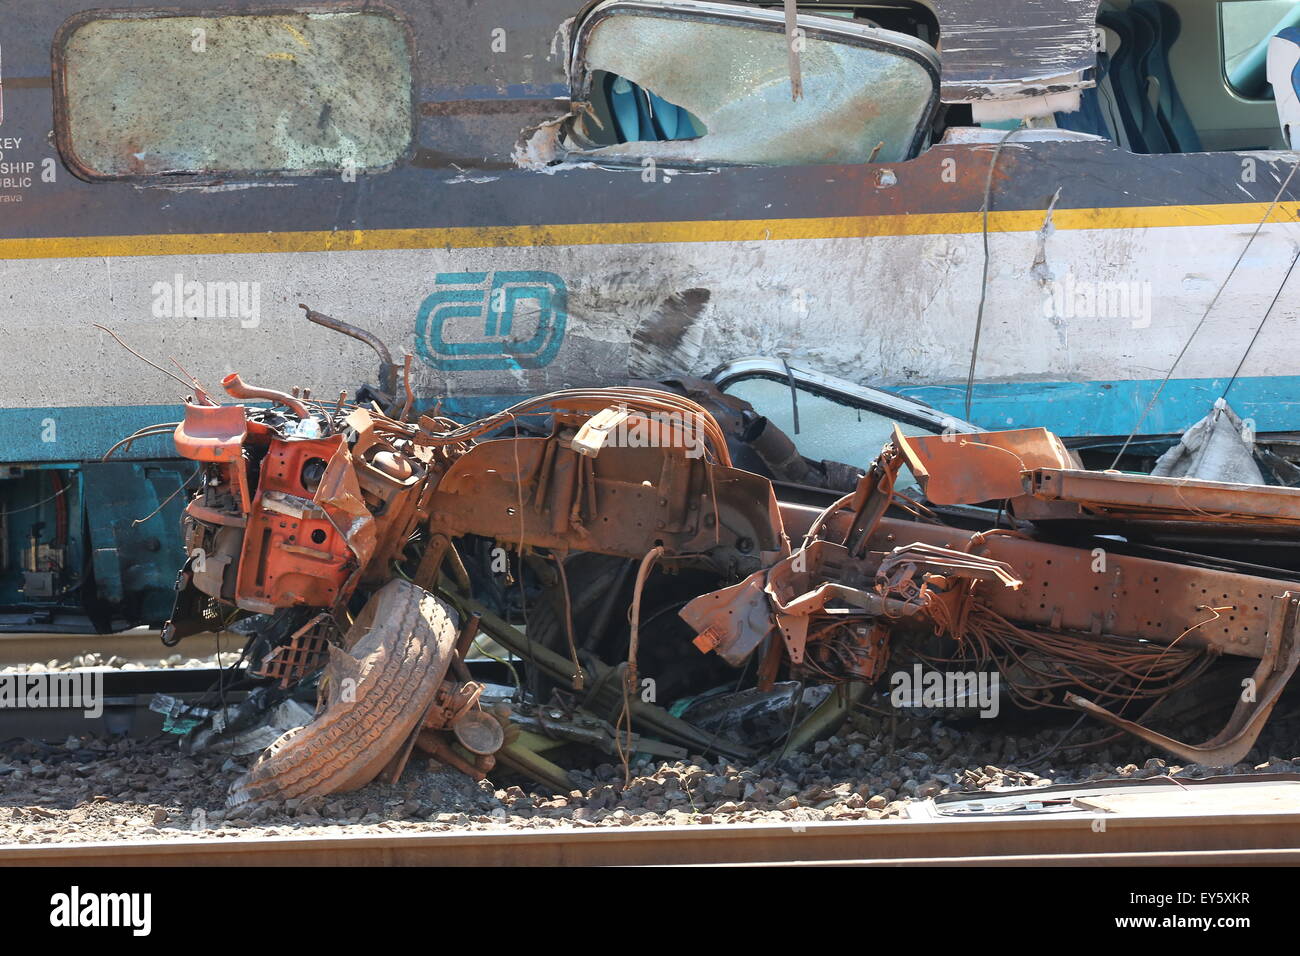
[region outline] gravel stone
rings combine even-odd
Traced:
[[[181,754],[172,740],[149,741],[73,736],[51,742],[12,740],[0,744],[0,844],[109,840],[244,839],[273,833],[283,836],[495,830],[531,828],[690,825],[745,822],[804,823],[825,820],[889,820],[905,815],[910,801],[949,792],[972,792],[1120,778],[1198,778],[1222,773],[1261,774],[1296,772],[1300,717],[1274,717],[1248,761],[1225,770],[1174,763],[1140,741],[1123,739],[1089,748],[1110,735],[1108,727],[1082,725],[1061,744],[1068,723],[1032,723],[1025,717],[946,724],[941,717],[890,720],[871,713],[854,713],[837,734],[809,752],[788,754],[777,765],[746,766],[697,754],[679,762],[636,763],[626,787],[622,766],[608,763],[571,766],[574,788],[558,794],[504,771],[481,783],[424,758],[414,757],[397,784],[374,783],[358,791],[305,801],[242,808],[228,820],[223,806],[230,784],[255,758]],[[1199,727],[1180,730],[1188,738],[1212,736],[1218,728]]]

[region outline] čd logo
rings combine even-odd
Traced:
[[[436,275],[438,290],[424,300],[417,314],[416,347],[422,361],[443,370],[512,370],[544,367],[555,358],[563,339],[567,318],[567,291],[563,280],[553,273],[541,271],[451,272]]]

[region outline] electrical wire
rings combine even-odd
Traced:
[[[176,422],[172,423],[162,423],[146,426],[116,443],[102,456],[101,461],[107,461],[119,448],[128,447],[136,441],[144,438],[161,436],[171,434],[181,423]]]
[[[46,498],[31,505],[20,508],[2,511],[2,515],[6,518],[10,516],[39,508],[57,499],[71,490],[71,484],[65,486],[58,491]],[[80,472],[74,470],[72,473],[76,475],[80,480]]]
[[[1245,244],[1199,320],[1183,345],[1170,368],[1148,402],[1133,429],[1117,453],[1111,465],[1112,470],[1117,467],[1121,458],[1139,431],[1142,425],[1200,330],[1265,223],[1271,216],[1274,209],[1300,167],[1299,160],[1288,174]]]
[[[583,674],[579,659],[574,633],[571,594],[562,558],[552,551],[551,557],[556,565],[558,578],[563,597],[564,611],[564,627],[572,664],[574,669],[571,680],[571,688],[575,691],[581,691],[584,685]]]
[[[149,520],[158,514],[179,494],[187,488],[193,480],[203,472],[204,464],[200,463],[186,481],[180,485],[149,514],[143,518],[133,520],[131,527],[133,528]]]
[[[983,197],[982,208],[982,236],[983,258],[981,277],[981,286],[965,396],[965,417],[969,421],[971,417],[973,387],[987,293],[990,260],[989,223],[992,184],[998,160],[1004,145],[1024,127],[1018,126],[1008,131],[996,144],[989,165]]]
[[[1226,400],[1228,393],[1237,379],[1246,361],[1270,316],[1295,267],[1300,258],[1300,247],[1298,247],[1296,253],[1292,258],[1289,266],[1264,315],[1256,329],[1220,398]]]
[[[707,441],[706,447],[717,461],[727,467],[732,465],[724,433],[714,417],[697,402],[674,394],[646,388],[610,387],[595,389],[569,389],[538,396],[482,419],[438,433],[430,432],[379,415],[374,422],[376,429],[398,433],[421,445],[441,445],[465,442],[489,433],[521,416],[547,414],[562,411],[593,414],[618,403],[634,411],[674,415],[672,422],[685,430],[699,428]]]
[[[641,600],[646,580],[656,560],[664,554],[664,547],[657,545],[649,550],[641,561],[635,580],[629,613],[630,631],[628,657],[623,682],[623,707],[616,726],[625,729],[626,737],[625,744],[619,745],[616,733],[615,742],[625,772],[625,786],[630,785],[630,759],[632,748],[631,694],[637,689],[637,656],[639,645],[640,613]]]

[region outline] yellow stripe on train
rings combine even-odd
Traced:
[[[13,238],[0,240],[0,259],[68,258],[167,255],[238,254],[436,248],[473,248],[693,242],[727,242],[981,233],[983,226],[981,212],[748,220],[724,220],[316,231],[172,234],[126,236]],[[1118,229],[1257,224],[1265,217],[1269,202],[1219,204],[1056,209],[1052,219],[1057,230]],[[992,232],[1023,232],[1041,229],[1047,210],[991,211],[988,228]],[[1278,202],[1267,217],[1269,222],[1293,222],[1300,214],[1300,202]]]

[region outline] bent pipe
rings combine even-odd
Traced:
[[[299,302],[299,307],[305,311],[307,319],[314,323],[341,333],[364,343],[374,351],[380,360],[380,387],[388,396],[396,398],[397,393],[397,366],[392,362],[391,354],[384,343],[374,334],[345,322],[316,311]]]
[[[243,399],[260,399],[286,406],[301,419],[306,419],[309,414],[304,404],[287,393],[276,390],[251,386],[243,382],[238,373],[232,372],[221,380],[222,387],[233,397]]]

